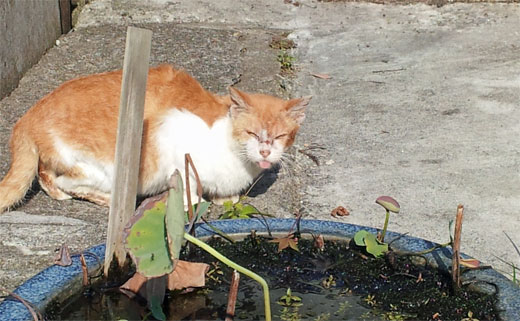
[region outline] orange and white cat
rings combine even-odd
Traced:
[[[230,95],[221,96],[210,93],[188,74],[169,65],[162,65],[149,71],[146,93],[138,190],[139,195],[153,195],[166,190],[168,179],[175,169],[184,169],[184,153],[190,153],[199,174],[204,191],[211,199],[222,198],[233,198],[250,185],[256,176],[280,161],[283,153],[293,142],[296,134],[305,116],[305,109],[311,97],[286,100],[263,94],[248,94],[229,87]],[[10,139],[11,167],[0,184],[0,213],[20,203],[36,176],[42,189],[54,199],[63,200],[73,198],[85,199],[95,203],[108,206],[114,174],[115,149],[122,71],[91,75],[66,82],[34,105],[15,125]]]

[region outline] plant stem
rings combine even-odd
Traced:
[[[235,243],[235,240],[234,240],[229,236],[225,233],[213,225],[203,217],[200,217],[203,222],[208,225],[209,229],[210,228],[216,233],[220,236],[225,239],[231,243]]]
[[[4,292],[8,293],[8,295],[19,301],[26,307],[33,318],[34,321],[37,321],[44,320],[43,315],[38,311],[36,307],[33,307],[33,304],[25,300],[21,297],[3,288],[0,288],[0,292]]]
[[[386,214],[385,221],[383,229],[381,236],[381,240],[380,241],[384,243],[384,240],[388,225],[390,214],[389,210],[386,210]]]
[[[403,255],[414,256],[427,254],[432,252],[440,248],[446,247],[452,245],[452,243],[451,241],[446,243],[440,244],[438,244],[433,247],[422,251],[416,252],[406,252],[401,255]]]
[[[266,321],[271,321],[271,313],[270,302],[269,289],[266,281],[262,277],[251,271],[235,263],[224,256],[210,246],[204,242],[194,237],[187,233],[184,233],[184,238],[198,246],[228,266],[248,276],[256,281],[261,284],[264,294],[265,318]]]

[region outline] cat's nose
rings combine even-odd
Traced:
[[[269,156],[271,152],[269,151],[271,150],[263,149],[262,151],[261,149],[259,153],[265,158]]]

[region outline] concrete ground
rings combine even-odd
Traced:
[[[251,194],[249,201],[262,210],[280,217],[290,217],[299,212],[308,218],[328,219],[378,227],[383,225],[384,211],[373,202],[379,195],[391,195],[401,203],[401,213],[392,216],[389,229],[440,242],[449,241],[448,222],[454,218],[458,203],[466,206],[461,250],[505,272],[511,271],[500,259],[520,264],[520,260],[504,235],[504,230],[520,245],[518,210],[520,206],[520,139],[520,89],[520,4],[450,4],[440,7],[422,4],[401,6],[351,2],[340,2],[292,1],[245,0],[148,1],[126,0],[113,3],[108,0],[93,0],[82,12],[76,30],[64,36],[25,76],[16,90],[0,102],[0,175],[7,173],[9,156],[7,142],[13,124],[31,105],[63,81],[83,75],[122,67],[126,25],[136,25],[153,30],[151,64],[170,62],[187,69],[209,89],[220,93],[240,76],[238,88],[290,97],[314,95],[290,161],[280,171],[268,173]],[[106,236],[107,209],[77,200],[58,202],[50,199],[35,186],[34,191],[17,211],[0,215],[0,286],[11,290],[53,260],[54,250],[63,242],[78,251],[102,242]],[[269,47],[271,37],[286,34],[298,45],[289,52],[296,58],[294,75],[280,75],[277,50]],[[344,218],[331,218],[330,211],[341,204],[352,213]],[[331,78],[323,79],[311,74],[325,74]]]

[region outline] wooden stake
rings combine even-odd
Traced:
[[[88,286],[89,282],[88,277],[88,268],[86,263],[85,258],[83,254],[80,255],[80,259],[82,270],[82,284],[84,287]]]
[[[454,234],[454,238],[452,247],[453,251],[452,262],[452,275],[453,285],[455,289],[459,289],[461,285],[460,274],[460,250],[461,234],[464,206],[459,204],[457,210]]]
[[[228,296],[228,300],[225,321],[233,321],[234,316],[235,312],[235,307],[238,293],[238,289],[240,277],[240,274],[235,270],[234,269],[232,276],[232,278],[230,286],[230,291]]]
[[[115,175],[112,188],[106,247],[104,271],[106,277],[114,255],[120,268],[123,266],[126,259],[126,253],[122,240],[122,230],[135,210],[140,158],[145,96],[150,54],[152,31],[133,27],[128,27],[127,34],[122,81],[115,159]]]
[[[200,211],[200,205],[197,209],[197,213],[193,213],[193,201],[191,198],[190,174],[189,168],[191,168],[194,174],[197,185],[197,192],[198,198],[197,203],[200,204],[202,200],[202,192],[203,194],[202,186],[197,170],[189,153],[185,153],[185,185],[186,185],[185,189],[187,197],[188,213],[188,218],[190,223],[188,231],[194,236],[194,230],[191,229],[194,223],[194,218],[196,217],[194,214],[198,215]]]
[[[69,0],[59,0],[60,19],[61,25],[61,33],[64,34],[68,33],[71,30],[72,26],[71,5],[71,1]]]

